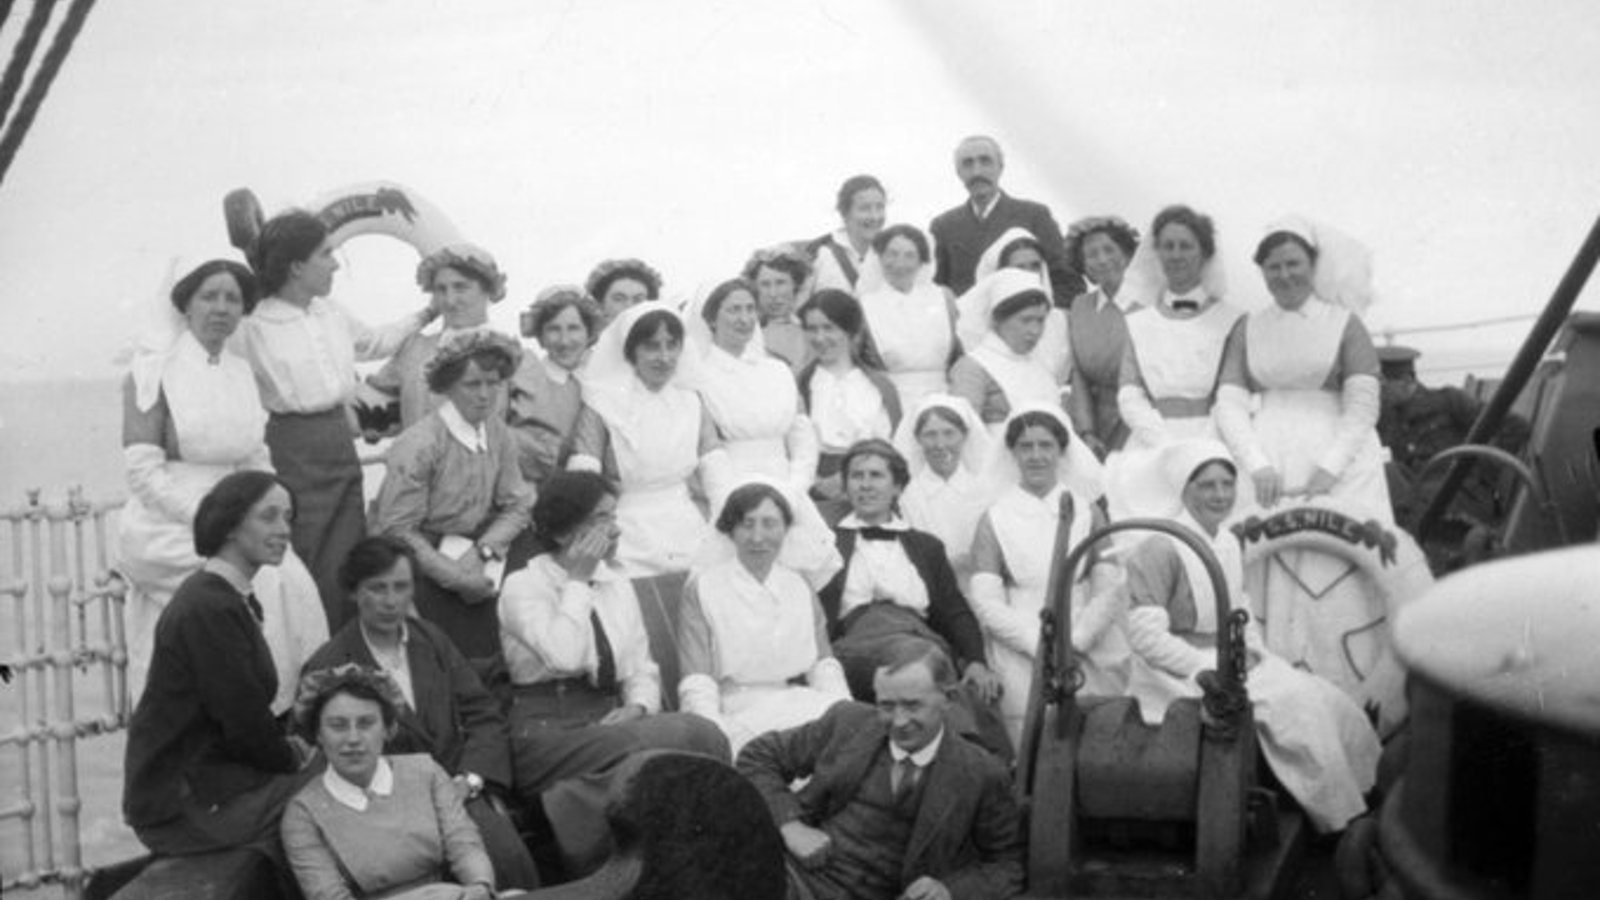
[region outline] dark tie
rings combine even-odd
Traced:
[[[262,605],[253,593],[248,593],[244,599],[253,617],[258,625],[264,625],[264,609]]]
[[[875,526],[867,526],[858,529],[859,539],[866,541],[895,541],[899,539],[897,531]]]
[[[590,619],[597,652],[596,687],[602,692],[608,694],[614,693],[617,688],[617,676],[614,652],[597,612],[591,609]]]
[[[1197,312],[1201,306],[1198,301],[1190,299],[1176,299],[1171,302],[1171,307],[1174,311],[1185,312]]]
[[[916,789],[920,775],[920,767],[908,756],[896,762],[892,771],[892,787],[895,804],[902,804],[912,796]]]

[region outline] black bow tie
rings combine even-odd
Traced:
[[[1197,312],[1200,307],[1199,301],[1188,299],[1174,299],[1170,305],[1174,311],[1187,312]]]
[[[858,529],[859,539],[867,541],[899,541],[899,532],[886,528],[874,526],[867,526]]]

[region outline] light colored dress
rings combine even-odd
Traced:
[[[842,669],[832,655],[827,638],[825,616],[811,588],[799,573],[775,564],[764,581],[759,581],[736,558],[693,573],[684,590],[679,640],[683,678],[678,690],[682,709],[711,719],[724,728],[736,754],[747,741],[764,732],[799,726],[819,718],[833,703],[851,698]]]
[[[1041,630],[1040,614],[1045,604],[1064,489],[1060,485],[1041,498],[1017,485],[1006,489],[984,515],[978,526],[973,553],[976,572],[972,581],[972,606],[985,633],[990,664],[1004,682],[1001,711],[1014,744],[1020,740]],[[1125,687],[1127,648],[1116,622],[1121,604],[1119,592],[1091,585],[1089,575],[1099,558],[1091,551],[1080,570],[1080,582],[1073,590],[1072,645],[1087,657],[1080,662],[1086,679],[1081,693],[1091,696],[1120,696]],[[1099,521],[1099,511],[1080,494],[1073,493],[1071,519],[1067,522],[1072,547],[1079,543]]]
[[[714,344],[706,353],[701,371],[700,390],[732,464],[732,475],[761,476],[786,482],[798,494],[804,494],[815,476],[818,456],[817,436],[802,408],[793,373],[786,364],[766,354],[759,342],[752,341],[744,354],[736,357]]]
[[[1319,831],[1338,830],[1365,810],[1364,793],[1373,786],[1381,745],[1359,706],[1326,680],[1302,671],[1264,649],[1259,629],[1253,619],[1246,627],[1246,646],[1263,657],[1248,673],[1246,687],[1252,702],[1256,731],[1264,755],[1278,779],[1308,812]],[[1159,726],[1172,700],[1202,695],[1194,676],[1216,666],[1215,647],[1218,627],[1214,589],[1199,558],[1165,535],[1149,538],[1135,549],[1127,562],[1130,606],[1127,616],[1127,638],[1132,651],[1127,689],[1139,702],[1145,723]],[[1225,575],[1233,609],[1248,606],[1244,591],[1240,542],[1225,529],[1210,541]],[[1176,520],[1203,537],[1201,528],[1185,511]]]
[[[1382,449],[1375,429],[1379,410],[1378,359],[1369,335],[1356,314],[1314,296],[1292,313],[1275,305],[1250,314],[1235,326],[1223,365],[1216,412],[1218,427],[1240,465],[1239,482],[1245,486],[1252,471],[1271,464],[1278,471],[1286,490],[1302,489],[1318,466],[1339,477],[1327,499],[1359,520],[1393,525]],[[1363,681],[1387,646],[1386,629],[1372,627],[1389,613],[1381,597],[1364,578],[1347,578],[1351,563],[1309,550],[1292,550],[1275,557],[1283,564],[1261,565],[1250,582],[1263,604],[1267,645],[1292,663],[1306,667],[1358,697],[1363,696]],[[1251,395],[1259,399],[1259,409],[1251,416]],[[1293,496],[1279,506],[1298,505]]]
[[[972,575],[972,549],[974,536],[986,502],[990,495],[979,478],[963,465],[957,467],[948,479],[941,477],[926,465],[914,474],[899,498],[900,509],[907,523],[913,528],[933,534],[943,542],[961,588],[965,591]]]
[[[1107,457],[1107,494],[1112,520],[1157,513],[1171,502],[1151,473],[1160,449],[1178,440],[1218,437],[1210,411],[1227,336],[1242,312],[1222,300],[1207,301],[1200,295],[1205,304],[1198,314],[1184,318],[1170,311],[1168,295],[1157,306],[1135,309],[1125,317],[1130,339],[1123,360],[1118,399],[1119,411],[1131,434],[1122,450]],[[1240,479],[1240,506],[1249,506],[1247,479]]]
[[[607,448],[621,488],[616,513],[621,535],[616,560],[629,578],[685,571],[710,530],[704,515],[690,494],[689,481],[701,464],[703,441],[711,426],[699,394],[674,383],[653,392],[634,376],[622,388],[590,388],[592,406],[601,416],[607,428]],[[726,457],[718,453],[724,469]]]
[[[161,416],[164,447],[138,443],[125,449],[130,496],[119,517],[118,568],[132,587],[125,611],[129,657],[128,686],[131,699],[137,701],[148,673],[157,618],[180,584],[203,564],[193,548],[193,520],[200,501],[222,477],[242,469],[273,471],[263,437],[267,418],[249,364],[225,350],[214,363],[192,334],[185,330],[167,352],[138,357],[130,377],[130,416]],[[281,565],[261,567],[252,583],[264,614],[263,632],[279,676],[279,690],[271,705],[276,714],[292,707],[301,664],[328,638],[327,622],[315,583],[299,557],[290,549]]]
[[[911,409],[926,395],[946,391],[946,374],[955,340],[950,304],[939,285],[917,283],[908,294],[886,285],[861,297],[861,302],[872,338],[883,360],[887,374],[898,392],[902,408]]]

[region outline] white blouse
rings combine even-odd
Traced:
[[[810,382],[810,418],[815,427],[822,451],[839,454],[858,441],[872,438],[891,439],[892,431],[890,417],[879,390],[859,367],[852,367],[841,377],[819,365],[813,372]]]
[[[337,303],[326,298],[314,298],[304,309],[274,297],[262,300],[251,316],[245,317],[231,341],[231,346],[252,365],[266,409],[276,413],[315,413],[334,408],[353,397],[357,382],[354,364],[358,361],[381,359],[392,355],[404,340],[425,325],[427,313],[415,314],[376,329],[357,321]]]

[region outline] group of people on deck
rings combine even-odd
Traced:
[[[1359,316],[1371,294],[1365,253],[1351,238],[1299,218],[1271,226],[1254,253],[1274,305],[1246,316],[1226,299],[1212,219],[1183,205],[1162,209],[1145,236],[1115,216],[1082,219],[1063,234],[1046,207],[1002,193],[1003,153],[992,138],[968,137],[953,155],[968,198],[923,229],[886,222],[887,192],[871,175],[848,179],[836,199],[843,227],[806,245],[758,249],[741,272],[680,306],[662,300],[662,275],[637,258],[602,262],[583,284],[547,287],[522,317],[528,346],[486,324],[508,281],[488,250],[462,242],[427,255],[416,272],[428,304],[382,329],[363,326],[329,297],[338,265],[322,222],[297,210],[267,220],[246,261],[206,260],[173,285],[165,336],[136,357],[125,388],[124,443],[131,497],[121,519],[120,570],[129,583],[130,687],[137,699],[128,745],[125,815],[152,851],[174,855],[249,844],[282,855],[305,896],[484,896],[593,872],[611,849],[603,809],[620,762],[641,750],[677,750],[734,761],[765,795],[790,856],[794,897],[1008,897],[1021,889],[1021,830],[1008,776],[1026,715],[1057,532],[1075,544],[1108,520],[1148,515],[1183,522],[1216,551],[1233,606],[1248,608],[1240,548],[1225,524],[1243,509],[1323,496],[1391,522],[1377,434],[1379,359]],[[1072,593],[1071,637],[1088,695],[1134,695],[1152,726],[1175,698],[1193,696],[1222,622],[1198,556],[1167,537],[1094,551]],[[1337,831],[1365,810],[1379,743],[1361,708],[1337,688],[1283,660],[1253,625],[1246,633],[1258,735],[1275,775],[1322,831]],[[394,402],[400,422],[375,501],[365,507],[353,408]],[[919,806],[945,804],[935,835]],[[355,363],[387,359],[364,380]]]

